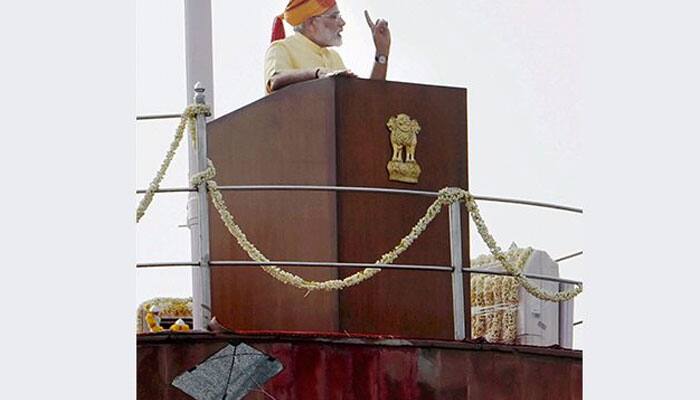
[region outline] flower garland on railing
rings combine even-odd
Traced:
[[[424,215],[394,249],[380,257],[374,264],[390,264],[414,242],[440,212],[443,206],[462,201],[466,204],[479,232],[493,255],[510,274],[514,276],[523,287],[534,296],[543,300],[556,301],[564,301],[572,298],[583,290],[580,285],[575,288],[564,292],[552,293],[543,290],[534,285],[525,277],[520,269],[512,264],[498,246],[488,231],[480,215],[479,210],[472,195],[462,188],[448,188],[440,189],[437,199],[429,206]],[[192,185],[197,186],[203,182],[207,184],[213,203],[228,230],[236,239],[238,243],[251,259],[258,262],[271,262],[247,238],[245,234],[236,223],[227,208],[223,197],[214,179],[216,172],[212,162],[208,159],[208,169],[193,176],[191,180]],[[341,280],[330,280],[322,282],[304,280],[299,276],[288,272],[276,266],[266,266],[261,268],[269,274],[284,283],[302,289],[310,291],[319,290],[341,290],[360,283],[379,273],[381,269],[369,267]]]
[[[509,261],[489,232],[482,218],[473,196],[464,189],[447,187],[440,190],[437,199],[433,202],[407,235],[390,251],[380,257],[374,264],[392,264],[398,256],[408,249],[440,212],[444,206],[457,202],[464,202],[482,238],[487,245],[491,253],[508,272],[531,294],[539,299],[559,302],[569,300],[582,292],[582,285],[577,284],[575,288],[562,292],[552,293],[542,290],[528,280],[521,271]],[[191,182],[194,187],[206,182],[213,203],[228,230],[236,239],[238,243],[251,259],[258,262],[271,262],[249,240],[234,220],[227,208],[217,184],[213,179],[217,172],[209,159],[206,170],[192,176]],[[376,275],[382,269],[369,267],[346,278],[321,282],[305,280],[299,276],[288,272],[276,266],[263,265],[261,269],[282,282],[307,291],[324,290],[341,290],[358,284]],[[183,113],[174,138],[166,157],[137,209],[137,222],[141,219],[152,200],[154,193],[157,191],[184,133],[185,125],[189,124],[192,134],[196,136],[194,120],[198,114],[208,114],[209,108],[205,105],[190,105]]]
[[[205,105],[196,104],[188,106],[184,111],[177,128],[175,136],[163,161],[156,175],[149,185],[147,191],[137,207],[136,214],[136,221],[139,222],[152,201],[155,192],[158,190],[168,168],[180,143],[184,133],[185,126],[188,125],[191,133],[194,145],[196,142],[196,134],[195,119],[198,114],[209,114],[209,107]]]
[[[489,232],[481,216],[477,205],[472,195],[468,192],[460,188],[447,188],[454,193],[458,200],[464,201],[480,235],[490,250],[492,255],[496,258],[506,271],[515,277],[520,285],[524,287],[531,295],[542,300],[560,302],[569,300],[581,293],[583,289],[581,284],[575,285],[575,288],[560,292],[553,293],[541,289],[532,283],[528,278],[524,276],[524,273],[512,264],[505,255]]]
[[[212,179],[217,172],[209,159],[209,166],[207,170],[192,177],[192,183],[195,187],[202,182],[206,182],[214,205],[228,230],[236,239],[238,243],[251,259],[258,262],[270,262],[247,238],[235,221],[226,206],[223,196],[219,190],[216,182]],[[324,290],[341,290],[358,284],[377,274],[381,269],[368,267],[356,273],[341,280],[337,279],[321,282],[305,280],[297,275],[288,272],[276,266],[260,266],[264,271],[282,282],[307,291]],[[425,214],[412,229],[410,233],[403,238],[396,247],[379,258],[374,264],[390,264],[416,240],[440,211],[442,206],[441,199],[437,199],[428,209]]]

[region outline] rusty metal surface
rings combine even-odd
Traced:
[[[246,396],[245,400],[338,399],[356,400],[386,399],[411,399],[526,400],[535,399],[574,400],[582,398],[582,355],[580,351],[552,348],[494,345],[484,343],[424,340],[349,338],[281,334],[251,335],[200,333],[179,334],[144,334],[137,337],[138,399],[190,399],[187,395],[170,385],[175,377],[200,363],[229,343],[245,343],[281,361],[285,369],[264,385]]]
[[[281,362],[244,343],[234,345],[230,344],[203,362],[201,362],[194,368],[184,372],[172,381],[172,385],[186,393],[197,400],[239,400],[258,388],[282,370],[283,366]]]

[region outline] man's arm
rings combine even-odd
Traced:
[[[380,19],[375,22],[374,23],[365,9],[364,15],[372,33],[375,46],[375,60],[370,77],[370,79],[379,80],[385,80],[386,78],[389,53],[391,41],[391,37],[387,20]]]
[[[373,67],[371,72],[370,79],[377,80],[385,80],[387,75],[388,57],[387,58],[385,62],[381,63],[375,60]]]
[[[325,68],[314,68],[312,69],[302,69],[283,71],[274,75],[269,79],[268,88],[268,92],[272,92],[281,88],[295,83],[332,76],[343,76],[356,77],[356,75],[351,71],[347,69],[339,70],[332,70]]]
[[[283,71],[276,74],[271,77],[268,82],[268,92],[272,92],[288,85],[309,80],[317,79],[319,76],[320,68],[316,68],[314,69],[302,69]]]

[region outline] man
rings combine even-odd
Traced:
[[[290,0],[283,14],[277,17],[273,26],[272,43],[268,49],[265,58],[265,81],[267,94],[271,92],[294,83],[336,75],[355,76],[344,64],[338,53],[328,47],[338,46],[342,44],[342,31],[345,23],[334,0]],[[391,40],[387,21],[380,19],[373,22],[366,10],[365,17],[374,39],[375,49],[374,62],[370,79],[385,80],[387,71],[387,65]],[[294,27],[295,34],[285,39],[282,17]]]

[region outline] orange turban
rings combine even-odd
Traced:
[[[273,29],[271,41],[282,39],[286,36],[285,35],[282,19],[283,18],[291,25],[295,26],[303,22],[308,18],[322,14],[327,10],[336,4],[336,0],[290,0],[283,14],[276,16],[273,25]]]

